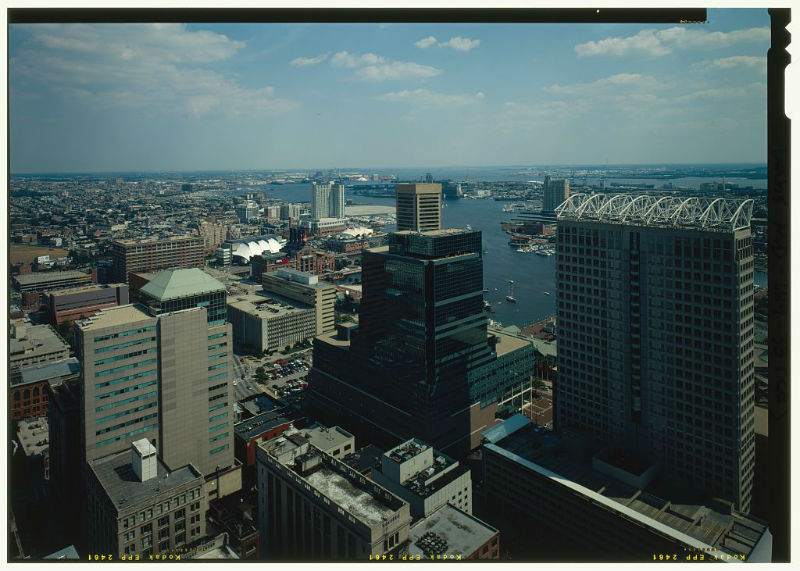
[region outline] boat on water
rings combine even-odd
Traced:
[[[507,301],[512,303],[516,303],[516,299],[513,296],[509,295],[505,297]]]
[[[511,303],[516,303],[516,300],[513,294],[514,294],[513,287],[513,280],[508,280],[509,284],[509,293],[506,297],[506,300]]]
[[[547,291],[542,292],[545,294],[543,295],[551,295],[551,292]]]

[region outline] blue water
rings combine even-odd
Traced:
[[[470,225],[474,230],[482,230],[485,286],[490,290],[485,296],[495,310],[491,317],[505,326],[512,325],[523,326],[537,321],[555,313],[555,256],[546,257],[533,254],[519,253],[508,245],[509,235],[501,230],[500,223],[510,218],[510,214],[501,210],[508,202],[489,200],[462,200],[447,200],[443,209],[443,226],[461,228]],[[267,196],[287,201],[309,201],[309,186],[304,184],[263,187]],[[395,206],[395,198],[376,198],[353,195],[348,191],[345,196],[355,204]],[[767,287],[767,273],[755,272],[755,283],[762,288]],[[516,304],[507,302],[505,298],[510,292],[511,285],[507,280],[513,280],[513,295],[518,300]]]

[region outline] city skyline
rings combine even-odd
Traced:
[[[375,24],[11,24],[9,35],[9,103],[11,172],[74,172],[232,170],[331,168],[349,164],[415,166],[453,165],[697,163],[766,162],[766,51],[769,46],[769,16],[761,9],[711,10],[706,24]]]

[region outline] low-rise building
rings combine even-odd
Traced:
[[[233,296],[227,300],[228,319],[232,327],[234,344],[238,347],[248,346],[258,352],[282,349],[315,336],[316,332],[316,314],[314,308],[287,298],[275,295],[250,294]]]
[[[20,368],[32,365],[68,359],[70,351],[69,347],[53,328],[49,325],[32,325],[24,320],[14,320],[11,325],[11,337],[9,341],[9,361],[10,375],[12,379],[19,374]]]
[[[411,439],[385,452],[380,459],[380,466],[373,469],[371,475],[372,479],[409,503],[412,517],[416,519],[428,516],[441,507],[449,503],[468,514],[472,514],[472,491],[471,478],[469,469],[450,457],[434,450],[431,446],[416,439]]]
[[[259,530],[262,556],[272,559],[293,558],[332,560],[345,559],[362,561],[386,554],[398,554],[407,541],[411,519],[407,503],[346,465],[311,445],[308,438],[295,431],[288,431],[282,436],[258,446]]]
[[[43,480],[49,480],[50,475],[49,448],[49,429],[46,417],[21,420],[17,423],[17,430],[16,439],[25,458],[26,474],[29,482],[39,482]]]
[[[156,449],[146,438],[132,443],[131,448],[88,462],[88,523],[87,536],[90,553],[112,555],[117,561],[122,554],[138,554],[144,557],[152,555],[173,553],[205,536],[205,515],[208,507],[202,474],[190,464],[170,471],[158,458]]]
[[[411,528],[409,533],[408,560],[468,560],[473,559],[490,560],[499,559],[500,549],[499,531],[481,520],[449,504],[441,506],[429,515],[415,523]]]
[[[302,272],[309,272],[318,275],[335,270],[335,255],[327,251],[308,248],[298,251],[295,257],[295,269]]]
[[[10,380],[10,392],[9,397],[11,418],[15,420],[24,418],[46,416],[48,412],[48,384],[59,383],[79,378],[80,372],[80,364],[76,358],[72,357],[67,359],[30,365],[20,368],[17,374],[12,376]]]
[[[307,437],[310,443],[322,452],[340,460],[355,450],[355,439],[352,434],[337,426],[327,427],[317,423],[307,428],[300,429],[301,434]]]
[[[533,532],[537,526],[556,532],[578,550],[588,550],[593,559],[632,560],[652,560],[654,554],[676,554],[679,561],[686,561],[686,555],[705,560],[767,562],[771,560],[772,537],[766,523],[747,515],[736,512],[730,502],[701,497],[703,493],[677,486],[668,479],[657,478],[658,467],[607,451],[589,458],[579,435],[566,432],[560,437],[518,414],[484,432],[483,457],[485,502],[501,512],[513,514],[527,522]]]
[[[101,284],[62,290],[52,291],[47,294],[47,307],[50,323],[59,325],[67,321],[73,322],[93,315],[101,309],[129,303],[129,289],[127,284]]]
[[[12,277],[12,284],[21,294],[32,293],[39,293],[47,291],[89,284],[92,280],[91,274],[71,270],[67,271],[37,272],[26,274],[22,274]]]

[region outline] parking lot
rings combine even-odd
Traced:
[[[254,394],[265,393],[272,397],[287,402],[294,402],[301,398],[307,385],[307,377],[311,365],[310,354],[299,353],[283,358],[255,358],[251,356],[235,356],[235,371],[234,388],[237,401],[245,399]],[[264,370],[264,376],[263,381],[259,381],[256,376],[256,372],[262,366]]]

